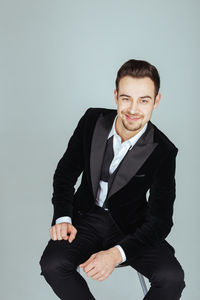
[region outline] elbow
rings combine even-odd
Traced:
[[[173,222],[172,220],[168,221],[170,220],[161,220],[163,221],[159,221],[157,224],[158,235],[160,240],[164,240],[169,234],[170,233],[173,226]]]

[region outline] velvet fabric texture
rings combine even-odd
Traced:
[[[148,248],[160,243],[167,237],[173,225],[173,207],[176,194],[176,189],[175,176],[177,148],[164,133],[159,130],[150,120],[149,122],[146,131],[138,140],[134,146],[125,156],[109,180],[109,190],[105,202],[103,206],[108,208],[111,215],[125,236],[118,243],[123,249],[126,255],[127,260],[135,258]],[[81,215],[91,210],[95,204],[103,159],[107,138],[111,129],[113,121],[117,113],[117,110],[104,108],[89,108],[81,118],[68,143],[66,151],[58,163],[53,178],[53,190],[52,201],[54,208],[54,212],[51,226],[55,225],[55,220],[60,217],[65,216],[71,216],[73,224],[73,216],[78,214]],[[74,187],[81,172],[82,174],[81,183],[76,192]],[[149,189],[149,195],[148,200],[146,194]]]

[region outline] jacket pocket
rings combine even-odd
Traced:
[[[145,174],[138,174],[136,175],[134,176],[139,178],[140,177],[145,177],[147,175]]]

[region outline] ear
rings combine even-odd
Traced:
[[[161,95],[162,97],[161,93],[158,93],[155,99],[154,108],[155,109],[158,105],[161,99]]]
[[[118,104],[118,102],[117,95],[118,97],[117,93],[116,88],[114,91],[115,103]]]

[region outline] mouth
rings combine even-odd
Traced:
[[[140,117],[132,117],[128,115],[125,115],[127,120],[132,121],[136,121],[140,119],[142,118]]]

